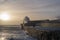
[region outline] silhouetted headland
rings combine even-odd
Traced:
[[[35,20],[31,21],[29,17],[25,17],[23,23],[21,27],[26,31],[27,31],[28,35],[29,35],[38,39],[39,40],[60,40],[60,35],[59,37],[60,33],[59,35],[60,31],[60,19],[54,20],[48,20],[50,19],[44,20]],[[57,36],[57,37],[56,38],[56,36]]]

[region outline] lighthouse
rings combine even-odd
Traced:
[[[29,22],[30,20],[31,19],[27,16],[26,16],[23,21],[24,24]]]

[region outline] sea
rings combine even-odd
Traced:
[[[18,25],[3,25],[1,26],[0,27],[0,40],[36,40],[36,39],[26,34],[27,33],[23,30],[20,29],[22,28]]]

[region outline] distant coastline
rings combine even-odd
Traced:
[[[20,25],[0,25],[0,27],[20,27]]]

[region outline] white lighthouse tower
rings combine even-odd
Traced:
[[[29,22],[30,20],[31,19],[27,16],[26,16],[23,21],[24,24]]]

